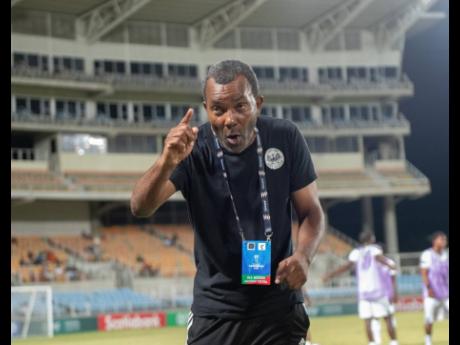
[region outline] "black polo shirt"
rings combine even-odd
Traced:
[[[194,295],[192,311],[196,316],[236,319],[258,317],[286,311],[294,304],[303,301],[302,292],[282,288],[274,283],[278,263],[292,254],[291,227],[291,193],[305,187],[317,178],[306,142],[296,126],[288,120],[265,117],[258,117],[256,126],[259,130],[262,143],[273,233],[272,244],[271,286],[241,285],[241,239],[232,207],[228,189],[217,161],[215,149],[212,141],[213,137],[209,122],[200,126],[197,140],[191,154],[179,164],[170,178],[176,189],[181,191],[187,203],[190,218],[195,234],[194,254],[197,271],[194,282]],[[230,187],[245,235],[246,240],[265,240],[260,193],[256,147],[258,142],[254,142],[242,152],[237,154],[224,150],[224,160],[229,178]]]

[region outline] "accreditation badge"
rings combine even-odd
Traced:
[[[271,241],[242,241],[242,284],[251,285],[270,285],[271,269]]]

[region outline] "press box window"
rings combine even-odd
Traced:
[[[61,150],[64,152],[72,152],[76,153],[80,155],[93,154],[107,154],[107,140],[105,137],[93,135],[83,134],[64,134],[59,137]]]

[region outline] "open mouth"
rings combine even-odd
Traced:
[[[238,144],[241,137],[241,135],[237,134],[229,134],[231,135],[227,135],[226,138],[227,142],[231,145],[236,145]]]

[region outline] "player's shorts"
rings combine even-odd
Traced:
[[[359,301],[358,308],[359,318],[363,319],[376,318],[386,317],[386,316],[390,315],[390,303],[387,297],[383,297],[375,301],[361,300]]]
[[[449,298],[443,300],[439,300],[431,297],[424,297],[424,308],[425,322],[431,324],[436,321],[442,309],[444,312],[444,317],[448,318],[449,312]]]
[[[261,318],[238,320],[232,320],[204,317],[198,317],[190,313],[187,325],[187,336],[186,345],[207,345],[211,344],[228,345],[295,345],[304,344],[307,331],[309,327],[310,323],[304,303],[299,303],[294,305],[289,313],[284,315],[277,315],[269,319],[265,318]]]
[[[390,315],[394,315],[395,311],[395,305],[392,303],[390,303],[388,309]]]

